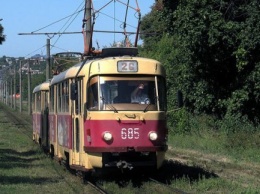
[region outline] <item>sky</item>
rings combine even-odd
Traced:
[[[23,57],[28,58],[36,54],[46,55],[46,45],[47,39],[50,39],[51,47],[51,55],[56,53],[69,51],[74,52],[84,52],[83,37],[81,33],[57,35],[18,35],[21,34],[35,32],[33,33],[40,33],[75,32],[82,32],[82,20],[84,16],[83,5],[84,7],[85,0],[2,0],[0,7],[0,23],[4,28],[4,35],[6,35],[6,40],[0,46],[0,57],[4,56],[11,57]],[[126,7],[123,3],[127,3],[128,0],[92,0],[93,2],[94,10],[101,10],[96,15],[95,30],[114,31],[123,31],[122,27],[125,20]],[[97,44],[100,48],[108,47],[115,42],[120,42],[125,39],[123,34],[105,33],[100,33],[94,33],[93,42],[93,46],[97,48]],[[130,4],[127,14],[127,22],[126,31],[135,32],[136,30],[138,20],[135,8],[137,7],[136,0],[129,0]],[[142,17],[151,11],[151,6],[154,4],[155,0],[137,0]],[[135,35],[130,35],[130,39],[132,43],[135,39]],[[137,43],[141,45],[141,40]]]

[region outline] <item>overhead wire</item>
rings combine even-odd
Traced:
[[[51,46],[51,50],[55,44],[56,46],[56,44],[65,31],[67,30],[72,23],[76,19],[80,12],[78,11],[77,10],[81,8],[79,7],[82,7],[82,4],[85,2],[83,1],[78,7],[75,12],[71,16],[67,21],[62,27],[59,31],[60,32],[67,24],[67,26],[63,31],[58,37],[55,42],[54,41],[52,48]],[[73,19],[71,19],[73,15],[75,15]],[[83,9],[83,8],[81,9],[82,11]]]
[[[104,9],[104,8],[110,4],[110,3],[114,1],[115,0],[111,0],[103,6],[97,10],[94,9],[94,7],[92,7],[93,11],[92,15],[89,17],[92,17],[94,13],[95,14],[100,13],[100,10]],[[90,18],[84,18],[83,21],[83,26],[87,20],[92,19]],[[85,9],[87,8],[83,9],[86,11]],[[84,14],[85,16],[85,13]]]
[[[128,40],[128,34],[134,34],[132,33],[128,33],[126,30],[126,26],[132,27],[138,30],[139,28],[140,27],[136,27],[127,23],[127,20],[128,8],[130,8],[136,11],[139,15],[140,17],[140,9],[138,4],[138,0],[136,0],[137,9],[129,5],[129,0],[128,0],[127,4],[119,0],[111,0],[99,9],[97,10],[94,9],[94,5],[93,8],[94,12],[91,14],[94,14],[99,13],[104,15],[114,20],[114,43],[115,41],[115,34],[118,33],[115,29],[115,21],[122,23],[124,31],[124,32],[121,33],[125,35],[125,39],[126,45],[128,45],[129,47],[130,44]],[[126,6],[126,8],[125,21],[120,21],[122,20],[117,19],[115,14],[116,12],[116,8],[115,3],[118,2]],[[114,17],[111,16],[100,11],[114,1]],[[108,31],[104,31],[102,32],[106,32]]]
[[[72,23],[76,18],[79,14],[81,12],[85,9],[83,8],[80,9],[80,7],[83,5],[81,4],[85,1],[83,1],[78,7],[74,13],[67,16],[63,18],[49,24],[45,26],[34,31],[32,31],[30,35],[32,35],[36,33],[36,34],[43,34],[47,35],[50,39],[54,37],[55,35],[59,35],[59,36],[56,40],[54,44],[52,45],[51,49],[52,49],[59,39],[61,35],[66,34],[70,34],[81,33],[79,32],[69,32],[67,33],[65,32]],[[51,26],[64,20],[66,19],[69,18],[65,24],[60,28],[59,32],[55,33],[37,33],[39,31]],[[74,19],[72,21],[70,21],[73,16],[75,15]],[[63,32],[60,31],[66,26],[66,25],[68,26],[63,30]],[[26,32],[25,34],[21,33],[21,35],[26,35]],[[69,20],[70,22],[69,24],[68,25]],[[29,53],[27,56],[30,55]]]
[[[53,46],[51,43],[51,47],[53,47],[64,51],[68,52],[69,50],[58,47],[53,44]]]
[[[136,0],[136,8],[133,7],[129,5],[129,0],[125,3],[119,0],[115,0],[126,6],[125,19],[123,23],[122,21],[122,27],[124,32],[125,38],[125,45],[126,47],[130,47],[130,43],[131,44],[129,39],[129,35],[127,34],[129,34],[126,29],[127,26],[131,26],[127,24],[128,10],[130,8],[134,10],[135,10],[138,15],[138,17],[134,16],[138,19],[138,23],[137,27],[133,27],[137,29],[136,36],[134,45],[135,47],[137,46],[138,36],[139,31],[141,22],[141,15],[139,6],[138,1],[139,0]]]
[[[127,34],[134,34],[132,33],[133,32],[129,33],[126,31],[126,27],[132,27],[136,29],[138,29],[139,27],[136,28],[136,27],[132,25],[127,23],[127,17],[128,9],[130,8],[136,11],[139,15],[139,23],[140,21],[140,9],[138,4],[138,0],[136,0],[136,6],[138,7],[134,8],[133,6],[129,5],[129,0],[128,1],[127,3],[123,2],[120,0],[111,0],[108,2],[103,6],[96,10],[94,8],[93,1],[91,0],[93,10],[94,10],[91,16],[91,17],[98,18],[94,16],[96,15],[94,14],[102,14],[114,20],[114,43],[115,41],[115,34],[120,32],[115,32],[116,27],[115,22],[116,21],[123,23],[124,32],[122,32],[125,36],[126,41],[128,37]],[[85,0],[84,0],[76,10],[74,13],[67,16],[48,25],[31,32],[31,34],[35,33],[50,26],[69,18],[66,23],[62,26],[58,33],[41,33],[49,36],[49,34],[55,35],[59,35],[55,42],[52,46],[51,48],[55,47],[56,44],[62,34],[68,34],[79,33],[83,33],[81,32],[65,32],[76,18],[79,14],[81,12],[85,10],[85,8],[80,8]],[[125,21],[120,21],[120,20],[116,18],[116,5],[115,7],[116,2],[118,2],[126,6]],[[111,3],[114,2],[114,17],[108,15],[100,11],[103,9]],[[85,22],[85,21],[91,18],[85,18],[83,21],[83,26]],[[101,31],[101,30],[98,32],[109,32],[107,31]],[[93,32],[96,30],[92,29]],[[74,16],[75,16],[73,19],[71,18]],[[60,31],[63,30],[63,32]],[[66,26],[67,24],[67,28]]]
[[[34,53],[41,49],[46,47],[46,45],[43,45],[43,46],[35,50],[24,56],[26,58],[28,56],[30,56]]]
[[[34,33],[46,28],[55,24],[62,21],[63,20],[68,18],[74,15],[83,11],[85,9],[82,9],[77,12],[65,17],[61,19],[51,23],[51,24],[48,25],[43,27],[31,32],[32,33]]]
[[[95,13],[96,13],[103,9],[107,6],[112,2],[115,0],[111,0],[99,9],[94,12]]]
[[[137,47],[137,43],[139,38],[139,34],[141,22],[141,14],[138,2],[138,0],[136,0],[136,6],[137,6],[136,10],[137,12],[135,13],[138,13],[138,20],[137,31],[135,40],[134,47]]]
[[[95,21],[96,17],[95,18],[96,13],[100,13],[98,12],[103,9],[107,6],[112,2],[115,0],[111,0],[108,2],[103,6],[97,10],[94,9],[94,6],[92,0],[91,1],[93,12],[89,17],[90,18],[85,18],[83,20],[82,30],[83,34],[84,44],[84,54],[87,55],[91,52],[92,52],[92,40],[94,28]],[[88,39],[86,32],[84,28],[87,21],[88,21],[92,18],[90,17],[93,17],[93,20],[94,22],[91,27],[90,35],[89,40],[91,41],[87,42],[87,37]],[[85,12],[86,12],[86,6],[85,8]],[[84,15],[84,17],[85,17],[85,13]]]
[[[124,23],[124,21],[118,19],[107,14],[100,11],[99,13],[109,18],[114,20],[115,21],[122,23]],[[128,26],[133,28],[136,29],[136,27],[128,23],[126,23],[127,25]]]
[[[83,1],[78,7],[74,13],[76,13],[71,15],[71,16],[67,21],[61,28],[59,31],[60,32],[66,25],[71,19],[73,15],[77,15],[73,18],[77,17],[80,12],[76,11],[81,7],[83,6],[81,5],[85,2]],[[71,23],[66,27],[67,28],[63,31],[67,31],[66,30],[69,26]],[[83,10],[83,9],[84,8],[80,9]]]
[[[116,11],[115,7],[116,3],[115,5],[116,1],[114,0],[114,27],[114,31],[116,31],[115,28],[116,24],[115,26],[115,21],[116,15],[115,14],[116,13],[115,9]],[[115,42],[115,38],[116,34],[114,33],[114,44]]]
[[[119,0],[115,0],[117,1],[124,5],[125,5],[130,8],[137,11],[137,9],[129,5],[129,0],[127,4]]]
[[[123,24],[124,28],[125,42],[125,46],[128,47],[130,46],[130,43],[128,39],[128,35],[126,33],[126,23],[128,12],[129,4],[129,0],[128,1],[126,7],[125,20]]]

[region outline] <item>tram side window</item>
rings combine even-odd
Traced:
[[[165,79],[161,77],[158,77],[158,90],[160,110],[162,110],[164,111],[168,108],[167,107],[166,104],[167,106],[166,92]]]
[[[149,81],[147,85],[147,91],[146,91],[149,101],[150,104],[155,104],[156,100],[156,95],[155,82],[153,81]]]
[[[90,87],[89,85],[88,92],[87,107],[90,110],[98,110],[98,85],[99,84],[96,83],[92,84]]]
[[[49,108],[50,112],[54,112],[54,89],[52,86],[50,89],[50,99]]]
[[[45,100],[44,105],[45,107],[43,108],[45,108],[49,107],[48,96],[49,96],[49,92],[47,90],[45,93],[44,91],[45,98],[44,96]]]
[[[39,112],[41,111],[41,93],[39,92],[37,93],[36,94],[36,111]]]
[[[69,112],[69,92],[68,81],[66,81],[61,85],[63,85],[62,96],[62,102],[63,112]]]
[[[35,102],[35,94],[33,94],[32,97],[32,111],[35,112],[35,107],[36,109]]]
[[[65,109],[64,104],[64,93],[65,95],[64,89],[65,91],[64,85],[62,82],[60,85],[60,89],[61,97],[60,95],[61,105],[61,112],[64,112],[64,107]]]
[[[65,81],[65,82],[58,84],[57,92],[58,90],[57,101],[58,99],[57,106],[58,112],[69,112],[69,92],[68,81]]]
[[[81,98],[82,92],[81,94],[82,90],[81,92],[82,79],[80,80],[78,80],[77,85],[78,90],[77,91],[77,97],[75,103],[77,115],[79,113],[81,113],[81,105],[80,107],[81,103]]]
[[[57,88],[57,95],[58,93],[57,98],[57,108],[58,110],[56,111],[61,112],[62,112],[62,87],[60,83]]]

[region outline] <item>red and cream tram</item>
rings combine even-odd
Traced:
[[[91,170],[95,168],[116,167],[123,168],[132,168],[136,166],[148,166],[160,168],[164,159],[167,147],[166,106],[166,96],[165,71],[162,65],[158,61],[146,58],[136,57],[136,50],[133,48],[124,49],[120,48],[103,49],[101,57],[90,59],[76,65],[53,77],[47,88],[48,88],[49,99],[41,102],[41,109],[34,108],[34,139],[37,140],[41,136],[39,130],[48,130],[49,142],[49,150],[54,157],[60,160],[65,160],[70,167],[78,170],[85,171]],[[48,107],[48,128],[39,128],[37,119],[47,105]],[[38,107],[37,95],[37,91],[41,91],[41,95],[48,94],[39,85],[34,89],[35,97],[34,104]]]

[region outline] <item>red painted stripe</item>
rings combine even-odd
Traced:
[[[126,151],[127,149],[131,149],[144,151],[148,151],[152,150],[155,151],[160,149],[165,150],[166,139],[167,134],[166,121],[151,120],[143,122],[134,123],[124,122],[119,122],[115,120],[92,120],[90,121],[85,121],[84,134],[87,134],[87,131],[90,131],[91,136],[85,135],[84,138],[84,145],[86,150],[99,150],[103,152],[106,151],[118,151],[122,150],[122,152]],[[113,138],[109,143],[103,140],[102,136],[105,131],[109,131],[112,134]],[[154,131],[158,133],[158,139],[153,143],[149,138],[149,132]]]

